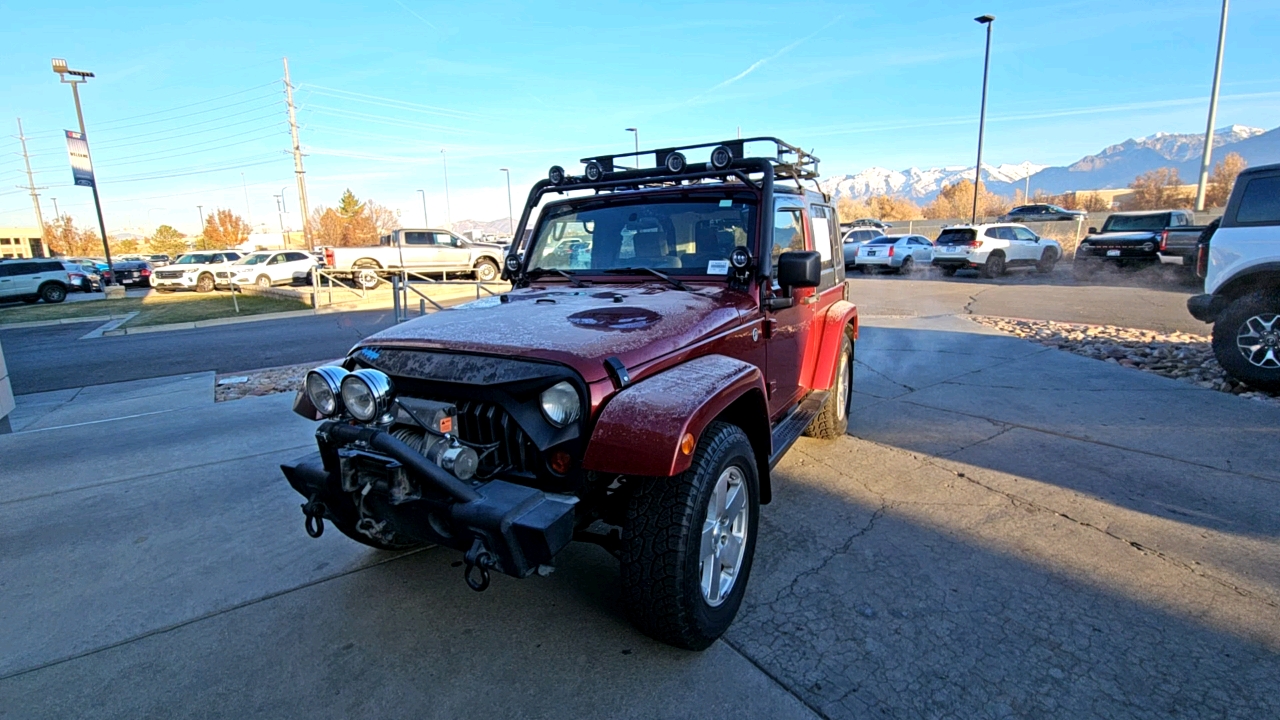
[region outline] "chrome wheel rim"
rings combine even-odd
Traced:
[[[1268,313],[1252,316],[1242,324],[1237,335],[1237,347],[1246,360],[1256,367],[1271,370],[1280,369],[1280,318],[1280,314]]]
[[[843,419],[846,417],[848,404],[848,384],[847,380],[849,372],[849,357],[847,353],[842,353],[838,371],[835,390],[837,394],[837,419]]]
[[[702,528],[700,548],[700,585],[704,601],[713,608],[721,605],[734,588],[746,551],[748,526],[747,488],[743,471],[738,466],[730,466],[721,473],[709,498],[706,519]]]
[[[366,289],[375,287],[378,281],[378,276],[375,271],[367,269],[361,269],[357,276],[357,280],[360,285]]]

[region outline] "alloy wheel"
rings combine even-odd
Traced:
[[[1266,369],[1280,369],[1280,315],[1267,313],[1252,316],[1241,325],[1236,339],[1238,348],[1243,356],[1254,366]]]
[[[721,473],[709,499],[706,518],[702,530],[700,548],[700,585],[705,602],[712,607],[720,606],[732,591],[740,570],[747,545],[748,521],[748,489],[745,484],[746,477],[740,468],[731,464]]]

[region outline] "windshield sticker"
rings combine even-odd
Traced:
[[[726,275],[729,271],[729,260],[713,260],[708,262],[706,273],[709,275]]]
[[[719,207],[732,207],[733,201],[732,199],[722,199],[719,203]]]

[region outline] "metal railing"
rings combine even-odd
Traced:
[[[394,318],[397,323],[410,319],[410,294],[417,295],[418,317],[427,314],[426,306],[430,304],[435,310],[442,310],[446,307],[429,295],[430,289],[439,289],[472,286],[475,290],[475,299],[479,300],[486,295],[495,297],[501,294],[486,287],[486,283],[476,280],[449,280],[447,272],[432,271],[419,269],[402,268],[399,272],[391,276]],[[451,293],[450,300],[456,299],[456,294]],[[440,279],[429,276],[439,274]],[[427,293],[419,288],[426,287]]]

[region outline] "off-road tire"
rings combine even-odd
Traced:
[[[1262,367],[1250,361],[1238,346],[1238,337],[1251,319],[1260,318],[1271,321],[1273,328],[1280,331],[1280,290],[1272,289],[1255,292],[1237,299],[1231,303],[1215,321],[1212,332],[1212,346],[1218,362],[1230,375],[1254,388],[1270,391],[1280,391],[1280,367],[1269,366]],[[1280,358],[1280,349],[1273,349],[1272,358]]]
[[[481,259],[475,264],[474,269],[475,278],[477,281],[487,283],[495,281],[498,277],[500,272],[497,264],[491,260],[487,259]]]
[[[39,293],[40,299],[49,304],[55,304],[63,302],[66,298],[67,292],[66,287],[58,283],[48,283],[40,288]]]
[[[848,425],[848,411],[851,404],[853,381],[854,347],[847,334],[842,340],[841,355],[837,363],[837,382],[833,383],[831,392],[821,410],[805,430],[805,435],[820,439],[832,439],[846,434]],[[843,375],[843,383],[838,382]]]
[[[628,502],[620,547],[622,601],[628,618],[644,633],[661,642],[693,651],[707,648],[726,631],[738,612],[749,578],[759,521],[759,487],[755,456],[747,435],[738,427],[718,420],[707,427],[696,448],[690,468],[679,476],[667,478],[636,478]],[[731,466],[736,466],[744,476],[742,487],[747,491],[745,549],[733,586],[718,606],[711,606],[703,596],[700,573],[700,544],[709,504],[720,476]]]
[[[258,276],[255,280],[255,285],[259,288],[269,288],[273,285],[270,278],[267,274],[263,274]]]
[[[941,270],[942,274],[946,277],[954,277],[958,271],[959,268],[953,267],[942,267]]]
[[[200,293],[209,293],[215,289],[215,281],[213,275],[206,273],[200,275],[197,280],[195,287],[195,292]]]
[[[897,271],[898,274],[903,275],[910,275],[914,273],[915,269],[914,265],[915,265],[913,258],[909,257],[905,257]]]
[[[1051,248],[1046,248],[1036,266],[1036,271],[1041,274],[1047,274],[1052,272],[1058,260],[1058,253]]]
[[[1003,253],[999,251],[993,251],[980,269],[981,276],[988,279],[998,277],[1002,275],[1006,272],[1006,266],[1005,257]]]

